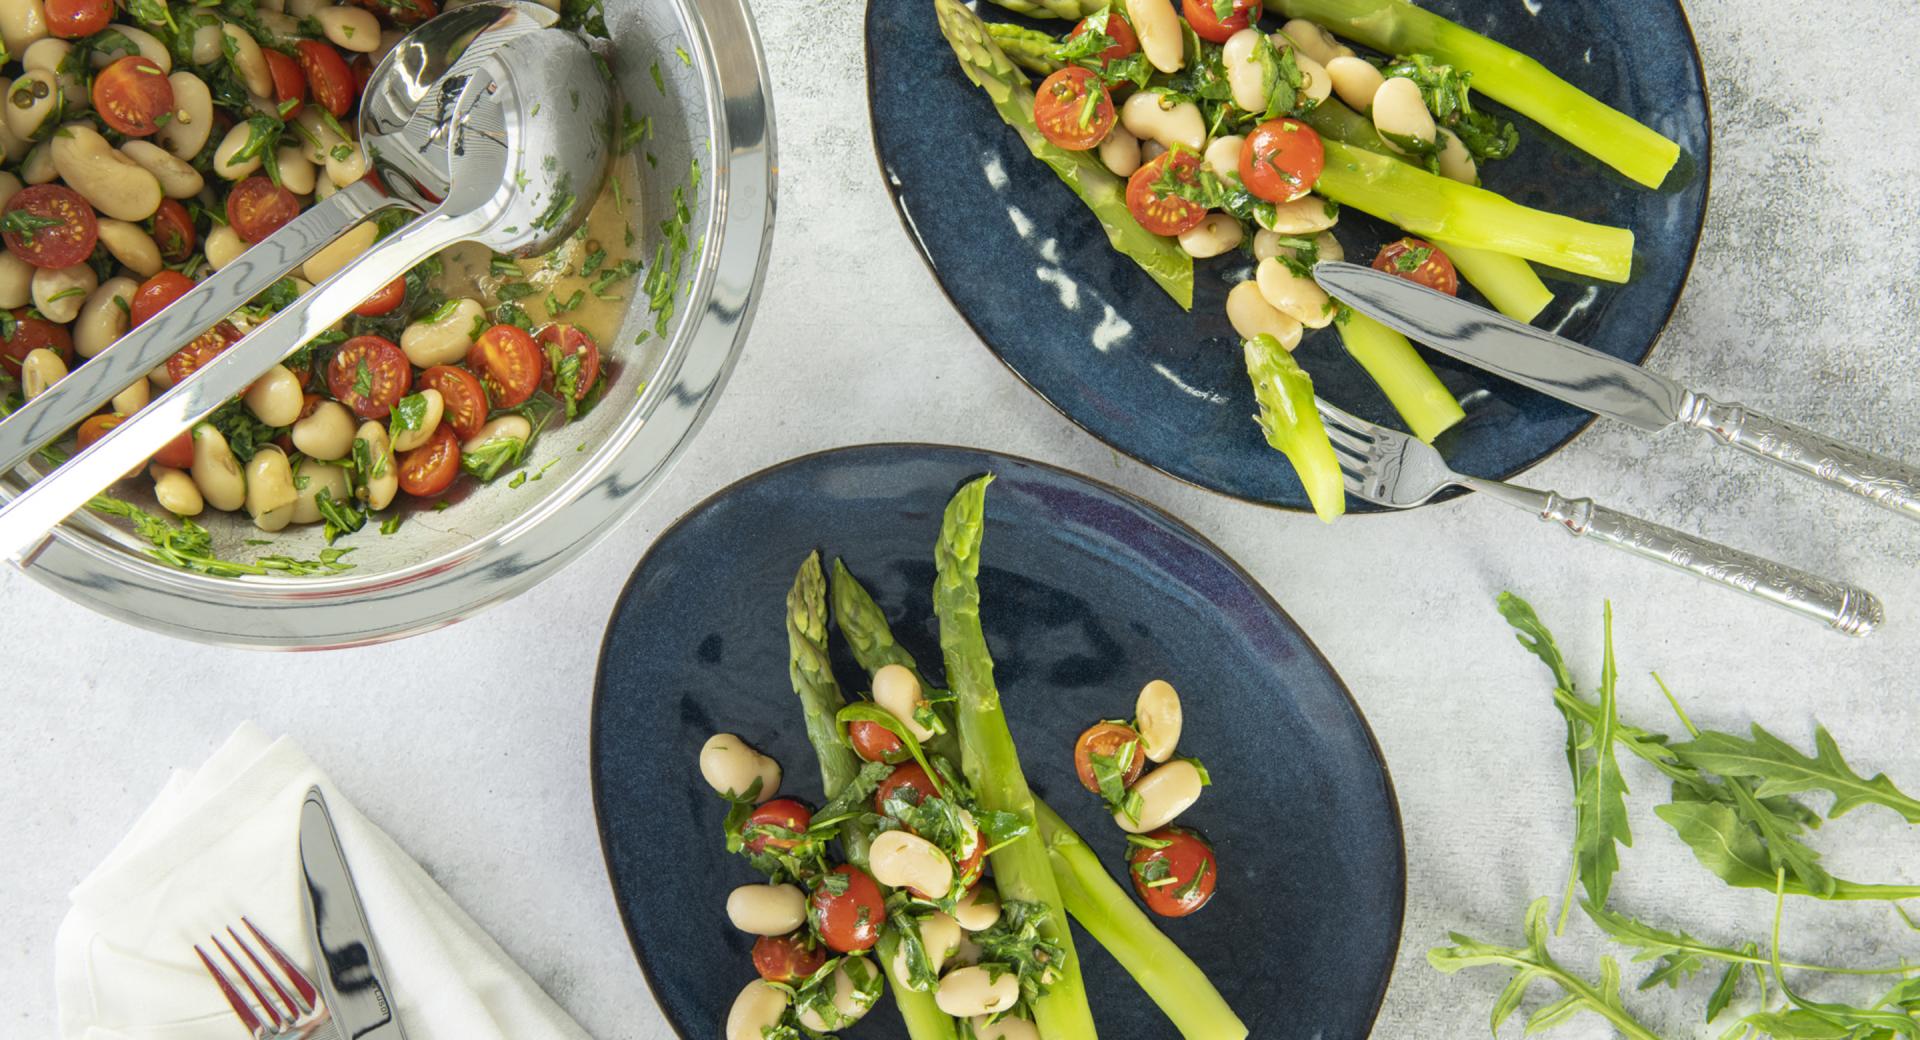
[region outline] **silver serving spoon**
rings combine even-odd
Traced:
[[[362,115],[370,155],[394,194],[430,210],[341,269],[0,509],[0,559],[21,559],[54,526],[185,430],[244,390],[268,368],[335,323],[389,281],[451,244],[472,239],[503,253],[531,256],[552,250],[580,226],[604,181],[611,161],[612,93],[600,65],[579,36],[545,28],[509,36],[477,54],[464,54],[431,80],[439,50],[402,43],[381,67],[400,71]],[[169,313],[183,312],[166,354],[252,297],[244,291],[228,305],[209,305],[201,294],[211,279],[140,327],[143,331]],[[471,12],[503,19],[535,4],[479,4],[441,16],[446,19]],[[388,130],[413,97],[419,99],[399,132]],[[137,365],[107,396],[154,366]],[[83,372],[108,356],[105,351],[75,372]],[[485,25],[468,24],[467,32],[482,33]],[[279,263],[278,252],[260,262]],[[262,290],[280,276],[264,278]]]

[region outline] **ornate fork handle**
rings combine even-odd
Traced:
[[[1698,393],[1689,393],[1681,408],[1681,422],[1706,433],[1718,441],[1838,487],[1914,519],[1920,519],[1920,469],[1840,442],[1806,429],[1753,411],[1738,403],[1721,403]]]

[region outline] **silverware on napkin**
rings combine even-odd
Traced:
[[[389,980],[320,788],[309,789],[302,809],[299,836],[305,906],[312,923],[322,1002],[344,1040],[404,1040],[405,1035],[391,1001]]]

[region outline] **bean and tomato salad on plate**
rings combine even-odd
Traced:
[[[374,66],[411,26],[439,12],[433,0],[0,0],[0,39],[7,55],[0,87],[0,414],[39,394],[321,199],[373,173],[355,133],[357,104]],[[261,532],[320,522],[329,541],[372,524],[388,534],[399,524],[402,504],[440,506],[461,480],[489,483],[519,467],[539,430],[571,420],[597,400],[615,363],[603,349],[618,324],[636,272],[629,160],[622,156],[610,183],[579,232],[546,258],[514,259],[467,243],[428,260],[374,293],[347,318],[262,375],[248,390],[155,454],[141,476],[177,528],[118,498],[95,499],[97,509],[127,517],[155,544],[205,532],[189,519],[209,511],[243,511]],[[411,218],[391,208],[351,230],[234,314],[199,336],[77,428],[74,443],[82,449]],[[221,561],[170,551],[154,553],[169,562],[222,574]]]

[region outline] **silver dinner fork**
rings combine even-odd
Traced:
[[[1539,519],[1559,524],[1576,537],[1592,539],[1816,619],[1845,635],[1866,636],[1883,621],[1883,606],[1871,593],[1609,509],[1588,499],[1569,499],[1557,494],[1453,472],[1437,449],[1407,434],[1372,423],[1315,398],[1341,465],[1347,491],[1373,504],[1400,510],[1423,504],[1448,486],[1465,487],[1535,514]]]
[[[310,979],[246,917],[241,918],[246,935],[229,926],[224,940],[217,932],[208,940],[228,967],[224,969],[200,944],[193,949],[231,1008],[255,1040],[338,1040],[338,1031],[320,1003],[318,990]],[[241,981],[237,987],[228,969]],[[264,960],[254,944],[267,953]],[[242,985],[252,999],[240,991]]]

